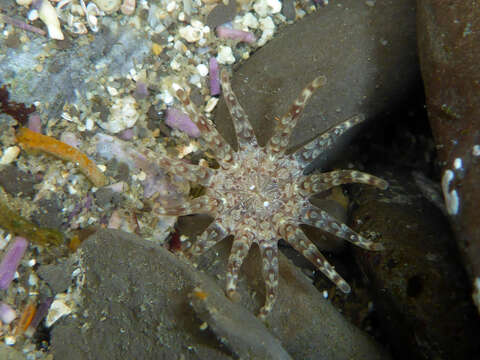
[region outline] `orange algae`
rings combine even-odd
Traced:
[[[204,291],[200,289],[197,288],[193,290],[193,295],[200,300],[205,300],[208,296],[208,294]]]
[[[25,332],[32,321],[36,311],[36,305],[32,303],[31,303],[26,306],[26,307],[21,316],[19,322],[15,331],[15,336],[21,335]]]
[[[45,228],[41,228],[29,221],[10,209],[6,204],[0,201],[0,227],[5,229],[13,234],[27,238],[31,242],[42,245],[60,245],[63,241],[63,235],[58,230]]]
[[[70,161],[78,165],[80,170],[95,186],[99,187],[104,185],[108,182],[106,178],[93,161],[89,159],[86,155],[75,148],[65,143],[48,136],[32,131],[27,128],[21,127],[17,133],[16,138],[17,142],[26,150],[36,150],[44,152],[66,161]]]

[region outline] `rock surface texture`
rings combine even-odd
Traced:
[[[187,359],[228,359],[235,355],[243,358],[262,359],[316,358],[329,359],[389,359],[388,355],[362,332],[347,322],[321,295],[301,272],[282,256],[280,260],[281,272],[278,308],[271,316],[269,330],[242,304],[234,304],[224,296],[223,283],[219,286],[209,277],[165,249],[133,235],[114,230],[101,230],[87,240],[80,249],[78,262],[86,278],[81,291],[82,302],[75,317],[66,317],[54,325],[52,332],[52,350],[55,358],[81,359],[106,358],[114,359],[135,358],[149,359],[176,358],[181,354]],[[210,274],[218,278],[224,274],[229,242],[203,259]],[[259,296],[251,297],[252,290],[262,292],[263,284],[259,280],[251,287],[250,277],[246,282],[242,275],[240,291],[243,299],[255,306]],[[250,256],[249,275],[256,267],[258,259]],[[253,272],[253,279],[260,280],[257,273]]]
[[[418,2],[418,40],[422,72],[425,88],[430,121],[437,147],[439,159],[442,164],[442,187],[448,214],[471,279],[474,300],[480,311],[480,228],[478,220],[478,206],[480,202],[479,184],[480,180],[480,65],[480,7],[476,1],[467,1],[451,2],[428,0]]]
[[[384,252],[373,254],[355,251],[356,258],[369,281],[378,318],[396,357],[400,359],[473,359],[480,350],[476,337],[480,329],[479,320],[469,295],[469,288],[466,274],[460,261],[453,236],[442,211],[422,195],[412,176],[399,169],[389,168],[378,173],[390,182],[390,187],[381,197],[364,187],[354,187],[355,198],[358,205],[353,213],[354,228],[358,231],[379,235],[379,240],[387,248]]]
[[[328,83],[313,96],[292,136],[291,147],[298,146],[330,127],[353,115],[364,114],[368,119],[376,117],[389,111],[408,97],[412,89],[420,80],[416,49],[415,24],[415,1],[377,1],[373,7],[367,6],[365,2],[348,0],[323,8],[316,13],[280,31],[276,38],[261,48],[236,70],[232,85],[240,103],[245,109],[261,144],[271,137],[273,117],[283,115],[291,101],[314,77],[325,75]],[[225,104],[221,100],[216,116],[216,124],[222,134],[227,134],[227,140],[234,141],[233,131]]]

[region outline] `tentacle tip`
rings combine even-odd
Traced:
[[[337,286],[344,294],[348,294],[351,293],[351,288],[347,282],[343,281],[341,281],[341,282],[337,284]]]
[[[389,185],[389,183],[387,181],[383,180],[379,183],[378,187],[379,189],[384,190],[388,189]]]
[[[313,82],[313,86],[317,88],[320,87],[325,86],[327,83],[327,77],[323,75],[321,75],[316,78],[315,78]]]
[[[264,307],[262,307],[259,312],[258,316],[257,316],[262,322],[266,322],[267,316],[269,315],[270,311]]]
[[[369,250],[374,251],[383,251],[385,250],[385,246],[383,244],[379,243],[373,243],[369,248]]]
[[[227,289],[226,292],[227,297],[232,301],[235,302],[239,302],[241,300],[241,296],[236,290],[232,289]]]

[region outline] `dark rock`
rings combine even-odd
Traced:
[[[206,20],[206,24],[212,29],[214,29],[218,26],[226,23],[233,20],[236,14],[236,0],[230,0],[228,6],[221,3],[214,8],[212,10],[208,15]]]
[[[143,359],[176,358],[183,353],[186,359],[200,358],[225,359],[231,358],[226,351],[218,349],[218,344],[214,337],[208,337],[198,328],[201,324],[188,304],[188,293],[196,286],[202,285],[194,281],[195,271],[188,265],[164,249],[154,244],[143,240],[134,235],[112,230],[101,230],[85,241],[80,250],[80,258],[85,272],[85,284],[82,290],[82,305],[76,318],[68,317],[54,325],[52,332],[52,352],[55,358],[64,359]]]
[[[60,200],[56,194],[54,194],[48,199],[42,199],[37,202],[38,209],[34,212],[32,217],[32,221],[42,227],[50,228],[59,229],[65,221],[65,215],[62,210],[63,206]]]
[[[480,95],[478,88],[480,80],[480,24],[478,20],[480,16],[480,10],[476,2],[442,2],[429,0],[418,2],[418,41],[423,79],[424,79],[430,123],[433,131],[439,158],[443,166],[442,181],[447,210],[474,289],[474,298],[480,312],[480,227],[478,223],[478,204],[480,204],[480,193],[479,189],[480,177]]]
[[[122,198],[122,196],[120,193],[116,192],[111,189],[103,187],[103,188],[98,189],[95,193],[96,204],[101,207],[103,208],[115,206],[119,204]]]
[[[294,359],[346,359],[350,358],[367,359],[389,359],[388,355],[364,333],[345,320],[329,301],[325,300],[318,290],[313,286],[310,280],[283,255],[279,253],[279,295],[273,311],[267,319],[267,325],[270,331],[281,340],[283,346]],[[242,305],[253,313],[257,314],[265,299],[265,285],[261,273],[261,257],[257,248],[253,247],[241,268],[238,287]],[[225,288],[225,278],[227,261],[231,245],[230,241],[224,240],[213,249],[198,258],[199,268],[204,270],[214,278],[220,287]]]
[[[42,265],[38,268],[37,272],[38,276],[47,282],[54,294],[61,293],[67,290],[67,288],[71,285],[72,281],[71,279],[74,268],[73,265],[73,261],[68,260],[59,264],[53,265]]]
[[[237,355],[241,359],[255,358],[262,359],[291,359],[287,352],[283,349],[279,340],[269,334],[264,325],[256,319],[254,315],[240,305],[229,301],[225,301],[224,294],[218,291],[218,287],[205,287],[206,283],[203,288],[195,288],[190,296],[192,305],[198,317],[205,321],[219,339]]]
[[[251,358],[287,358],[286,349],[297,359],[311,358],[334,359],[356,358],[361,359],[389,359],[382,350],[360,331],[345,321],[318,292],[305,277],[282,256],[280,263],[281,275],[279,300],[274,312],[268,320],[269,330],[251,313],[253,307],[256,312],[263,299],[263,281],[259,281],[257,257],[252,259],[256,266],[245,264],[247,279],[242,276],[240,282],[243,301],[241,305],[230,302],[223,294],[223,288],[216,285],[211,279],[163,248],[135,236],[118,231],[101,230],[85,241],[80,250],[80,263],[85,271],[85,283],[81,291],[82,301],[76,317],[69,316],[57,322],[52,329],[52,352],[55,358],[84,359],[105,358],[114,359],[135,358],[150,359],[167,358],[224,359],[231,358],[231,354],[215,337],[209,330],[201,330],[201,320],[206,321],[217,337],[239,357],[249,353]],[[200,259],[210,265],[208,271],[218,278],[224,274],[229,245],[227,240],[216,251],[211,251]],[[250,290],[255,289],[259,295],[252,299],[246,289],[246,282]],[[194,289],[202,289],[204,293],[196,302]],[[256,333],[256,343],[251,340],[252,333]],[[195,311],[188,305],[191,300]]]
[[[353,214],[354,229],[374,237],[386,247],[385,251],[375,253],[354,249],[358,261],[369,282],[380,323],[398,359],[474,359],[480,350],[480,345],[476,339],[480,329],[479,319],[469,296],[469,288],[466,275],[460,263],[454,240],[443,213],[422,195],[411,175],[397,171],[382,171],[376,174],[390,182],[390,188],[382,192],[367,186],[355,186],[355,197],[358,203],[358,207]]]
[[[282,116],[301,90],[318,75],[326,75],[328,84],[314,94],[291,138],[292,148],[302,144],[331,126],[351,116],[362,113],[371,118],[391,110],[411,95],[412,88],[419,87],[420,79],[416,50],[415,23],[415,1],[377,1],[374,7],[369,7],[363,1],[347,0],[338,4],[326,7],[290,26],[283,28],[274,39],[254,53],[246,62],[239,66],[232,80],[232,87],[247,113],[261,144],[265,143],[272,133],[274,116]],[[234,143],[233,129],[223,99],[219,104],[216,116],[216,125],[229,141]]]
[[[32,174],[23,172],[16,167],[12,165],[6,165],[0,169],[0,184],[7,193],[14,196],[26,196],[32,198],[35,193],[33,186],[38,182]]]

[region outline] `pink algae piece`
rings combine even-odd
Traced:
[[[216,28],[217,35],[218,37],[223,38],[231,39],[241,41],[241,42],[252,43],[256,41],[255,35],[253,33],[245,31],[235,29],[224,26],[220,26]]]
[[[180,130],[184,132],[188,135],[195,138],[199,137],[201,133],[197,126],[193,122],[189,117],[189,116],[179,110],[174,108],[169,108],[166,113],[166,124],[171,127]]]
[[[22,237],[15,237],[14,241],[10,248],[7,251],[2,260],[0,264],[0,289],[6,290],[9,286],[14,277],[14,275],[28,245],[28,243],[26,239]]]

